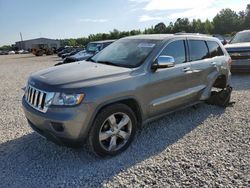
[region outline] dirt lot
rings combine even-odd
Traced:
[[[201,104],[194,108],[192,107],[172,114],[144,126],[143,130],[136,138],[132,145],[127,151],[116,157],[104,160],[95,158],[87,153],[84,149],[78,150],[56,145],[41,138],[29,128],[23,113],[21,105],[21,100],[23,93],[21,89],[25,84],[29,74],[37,70],[51,66],[61,60],[56,56],[33,57],[30,53],[26,55],[16,55],[0,56],[0,132],[0,187],[97,187],[101,186],[108,187],[164,187],[168,186],[181,187],[185,186],[192,187],[198,187],[202,186],[209,187],[250,187],[250,74],[240,75],[233,75],[232,82],[234,89],[232,100],[236,102],[234,106],[223,109],[218,107]]]

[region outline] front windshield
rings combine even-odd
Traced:
[[[250,42],[250,32],[244,32],[240,33],[237,33],[231,41],[230,43],[239,43],[246,42]]]
[[[82,50],[78,52],[77,55],[82,55],[80,54],[86,53],[86,50]]]
[[[88,52],[95,53],[95,52],[100,50],[101,46],[101,44],[97,43],[89,43],[86,48],[87,53]]]
[[[97,54],[93,57],[92,56],[91,60],[98,63],[102,63],[111,64],[116,66],[129,67],[136,67],[140,65],[147,57],[151,52],[159,41],[160,40],[139,39],[121,39],[113,43]]]

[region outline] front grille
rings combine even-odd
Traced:
[[[228,48],[227,50],[233,61],[234,60],[239,60],[246,59],[250,59],[250,48],[248,47],[243,47],[239,48]]]
[[[229,52],[229,54],[233,60],[249,59],[250,59],[250,51],[248,52]]]
[[[31,86],[27,86],[25,93],[25,99],[28,104],[32,107],[40,111],[45,113],[47,110],[48,106],[51,102],[54,95],[50,92],[46,92],[35,88]]]

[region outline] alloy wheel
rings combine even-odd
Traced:
[[[99,140],[101,147],[107,151],[116,151],[123,147],[127,142],[129,139],[131,135],[132,129],[132,122],[130,118],[127,114],[120,112],[111,115],[104,121],[99,132]]]

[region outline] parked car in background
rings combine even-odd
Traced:
[[[63,47],[59,47],[59,48],[55,50],[55,53],[59,53],[60,52],[66,48],[65,46],[61,46]]]
[[[9,51],[8,54],[10,55],[15,54],[15,51]]]
[[[30,52],[26,50],[21,49],[23,50],[19,50],[15,53],[20,54],[28,54]]]
[[[223,45],[227,44],[227,42],[225,38],[221,35],[217,34],[215,34],[212,36],[218,38]]]
[[[66,57],[63,62],[62,64],[64,64],[78,61],[85,60],[91,57],[97,53],[102,50],[115,41],[116,40],[106,40],[104,41],[99,41],[91,42],[87,45],[86,50],[81,51],[76,54],[72,56]]]
[[[96,154],[103,157],[116,155],[125,150],[131,143],[139,127],[144,123],[166,114],[206,100],[210,98],[212,88],[226,88],[230,83],[230,65],[231,59],[227,52],[218,39],[202,35],[191,35],[187,34],[179,35],[172,34],[170,35],[140,35],[123,38],[116,41],[88,60],[42,70],[31,75],[28,81],[22,101],[24,111],[29,124],[38,133],[56,142],[63,143],[67,142],[82,143],[87,142],[90,149]],[[88,49],[94,52],[97,46],[92,43]]]
[[[77,48],[68,53],[62,54],[62,56],[61,56],[63,59],[69,56],[75,55],[77,53],[85,49],[81,48]]]
[[[58,57],[60,57],[64,54],[68,53],[74,50],[74,48],[72,47],[66,47],[66,48],[57,53]]]
[[[0,55],[8,55],[8,51],[2,50],[4,51],[0,50]]]
[[[232,64],[231,68],[232,72],[250,72],[250,30],[243,30],[245,31],[238,32],[232,39],[225,47],[232,59]]]

